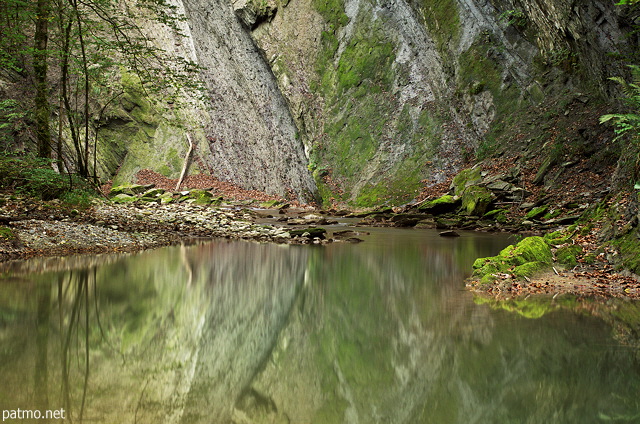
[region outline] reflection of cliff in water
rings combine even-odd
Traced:
[[[0,387],[2,406],[18,408],[35,405],[36,395],[45,399],[50,408],[65,408],[74,418],[102,422],[130,422],[228,421],[232,402],[267,357],[303,280],[307,251],[286,246],[265,246],[250,243],[229,243],[224,241],[191,248],[162,249],[93,269],[35,276],[28,280],[3,283],[3,319],[0,375],[13,384]],[[40,366],[34,385],[33,362]],[[41,330],[43,320],[47,321],[48,334]]]
[[[11,279],[1,282],[0,299],[0,377],[8,383],[0,388],[1,407],[14,408],[38,405],[66,409],[75,421],[151,423],[373,423],[588,422],[595,417],[634,417],[640,410],[634,396],[640,388],[638,352],[614,343],[610,327],[598,319],[566,310],[552,311],[535,319],[474,303],[472,295],[462,288],[473,259],[496,253],[508,240],[477,234],[446,240],[431,232],[373,229],[366,242],[357,245],[287,246],[221,241],[190,247],[168,248],[116,260],[101,266]]]
[[[585,422],[596,417],[633,418],[640,410],[634,394],[640,389],[638,357],[633,350],[612,347],[609,327],[596,319],[561,311],[539,320],[532,320],[474,305],[470,294],[461,291],[462,271],[470,267],[455,267],[456,259],[465,262],[460,249],[469,252],[474,249],[464,241],[447,253],[430,243],[402,246],[372,254],[371,249],[347,255],[340,250],[327,249],[312,257],[310,279],[315,283],[304,287],[288,327],[282,332],[272,359],[238,403],[236,414],[247,419],[237,422],[395,423],[546,422]],[[483,254],[481,249],[466,261]],[[630,367],[635,377],[629,381]]]

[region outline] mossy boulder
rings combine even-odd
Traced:
[[[493,209],[483,215],[483,218],[493,220],[499,223],[506,223],[508,220],[506,213],[508,211],[505,209]]]
[[[172,193],[165,192],[159,196],[159,199],[161,204],[168,204],[174,202],[174,197]]]
[[[210,192],[206,190],[200,189],[192,189],[187,196],[187,197],[194,200],[193,204],[194,203],[202,205],[207,205],[211,204],[214,200],[214,195]]]
[[[129,195],[127,194],[121,193],[116,195],[111,198],[111,201],[118,204],[123,204],[132,203],[138,200],[139,199],[135,196]]]
[[[581,253],[583,249],[580,245],[570,245],[558,248],[555,253],[556,259],[559,263],[567,266],[572,267],[577,265],[577,256]]]
[[[276,209],[285,208],[289,206],[288,202],[281,200],[275,199],[270,201],[264,202],[259,205],[261,208],[268,209]]]
[[[115,196],[121,194],[131,195],[129,196],[141,194],[153,187],[148,185],[130,184],[124,184],[112,187],[110,191],[110,196]]]
[[[437,219],[436,220],[436,228],[439,229],[450,229],[459,228],[461,225],[463,220],[461,218],[455,217],[441,217]]]
[[[496,274],[511,274],[517,277],[529,277],[536,273],[544,270],[550,267],[552,262],[552,254],[550,246],[544,238],[536,236],[525,238],[515,245],[508,246],[500,252],[497,256],[477,259],[473,265],[474,270],[473,277],[478,279],[483,284],[488,284],[494,281]]]
[[[525,215],[525,219],[529,220],[532,219],[537,219],[544,215],[547,211],[548,210],[548,206],[544,205],[546,206],[535,207]]]
[[[165,190],[160,188],[152,188],[142,193],[142,197],[145,198],[155,198],[165,193]]]
[[[466,187],[462,193],[461,199],[463,212],[475,216],[481,216],[485,214],[493,199],[492,193],[487,188],[475,185]]]
[[[478,167],[466,169],[458,173],[454,178],[452,182],[452,186],[455,195],[460,196],[462,195],[466,188],[476,185],[480,184],[482,181],[481,169]]]
[[[434,215],[453,212],[460,207],[461,203],[460,198],[456,196],[448,195],[444,195],[439,198],[432,200],[423,202],[418,208],[420,212],[432,214]]]

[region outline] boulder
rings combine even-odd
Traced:
[[[547,210],[548,210],[548,206],[544,205],[546,206],[535,207],[528,212],[525,216],[525,219],[529,220],[533,219],[537,219],[546,214]]]
[[[473,167],[475,168],[466,169],[460,172],[454,177],[451,185],[451,189],[453,189],[455,195],[460,196],[462,195],[466,188],[479,185],[482,181],[482,176],[480,167]]]
[[[477,259],[473,264],[474,272],[473,277],[479,279],[481,283],[485,284],[490,283],[496,279],[496,275],[501,274],[512,274],[517,277],[527,277],[531,276],[535,273],[551,267],[552,259],[552,254],[550,246],[544,238],[536,236],[525,238],[515,245],[511,245],[502,250],[497,256]]]
[[[160,188],[152,188],[142,193],[142,197],[150,198],[157,197],[165,193],[165,190]]]
[[[110,196],[115,196],[119,194],[125,194],[130,196],[135,195],[142,194],[155,186],[152,184],[148,185],[130,184],[124,184],[118,186],[112,187],[110,191]]]
[[[111,201],[115,203],[120,204],[132,203],[138,200],[139,199],[135,196],[129,195],[127,194],[121,193],[116,195],[111,198]]]
[[[481,216],[485,214],[489,206],[494,199],[493,195],[487,188],[475,185],[464,188],[461,198],[463,212],[470,215]]]
[[[445,195],[433,200],[429,200],[424,202],[417,207],[420,212],[436,215],[440,214],[453,212],[460,207],[461,203],[459,196]]]
[[[311,227],[309,228],[297,229],[288,231],[291,237],[302,237],[311,239],[316,238],[325,239],[326,229],[319,227]]]
[[[204,190],[200,189],[194,189],[189,191],[187,197],[194,200],[193,204],[194,203],[202,205],[208,205],[212,203],[214,199],[213,194],[209,191]]]

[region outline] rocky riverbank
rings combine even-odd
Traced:
[[[232,203],[215,206],[193,202],[167,203],[144,201],[133,201],[120,204],[105,200],[95,200],[92,206],[85,209],[73,209],[55,200],[46,202],[12,195],[0,196],[0,261],[15,259],[24,259],[37,256],[60,256],[82,253],[95,253],[135,251],[185,242],[196,239],[217,237],[292,244],[319,244],[340,241],[358,241],[352,237],[344,237],[340,232],[328,233],[324,228],[317,228],[316,224],[330,222],[317,215],[312,215],[310,208],[289,208],[281,216],[279,225],[261,224],[267,214],[248,207]]]

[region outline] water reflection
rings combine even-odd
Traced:
[[[10,273],[0,284],[0,376],[5,383],[0,389],[0,409],[65,409],[69,422],[196,423],[381,423],[587,422],[640,420],[640,405],[636,398],[640,385],[639,351],[613,340],[611,325],[568,304],[532,320],[492,305],[479,305],[461,286],[474,258],[494,254],[508,242],[505,238],[469,233],[455,240],[439,238],[435,232],[373,229],[366,242],[358,245],[280,246],[241,242],[217,241],[190,247],[174,247],[132,256],[120,256],[63,271],[35,274]],[[615,309],[638,315],[637,304]]]

